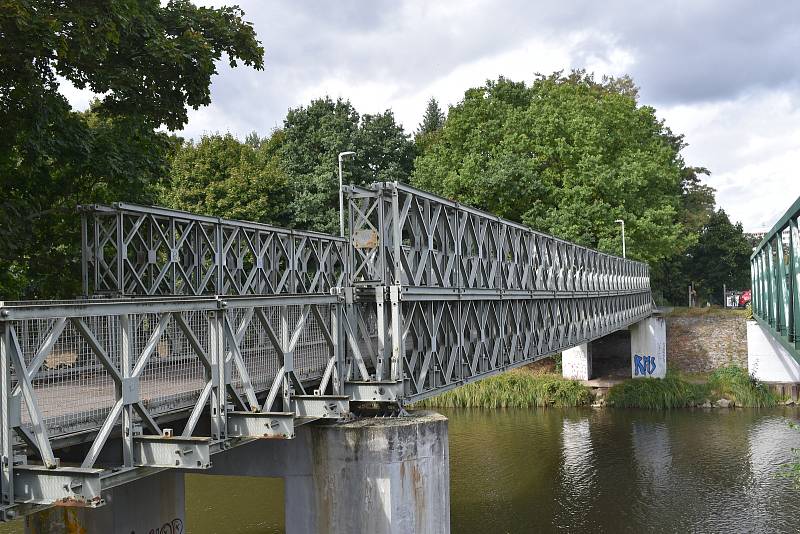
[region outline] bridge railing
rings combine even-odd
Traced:
[[[363,308],[373,301],[376,329],[372,381],[403,382],[396,395],[406,402],[413,402],[457,386],[495,374],[597,338],[641,320],[653,312],[648,265],[582,247],[400,183],[376,183],[369,187],[349,187],[350,280]],[[350,381],[365,380],[363,372],[346,375]],[[352,314],[346,312],[347,322],[352,322]]]
[[[82,270],[84,295],[146,295],[214,295],[219,294],[250,295],[306,293],[328,293],[331,288],[343,285],[345,274],[345,239],[313,232],[285,229],[258,223],[231,220],[194,214],[171,209],[122,203],[82,206]]]
[[[751,256],[752,308],[754,319],[767,329],[794,357],[800,361],[800,232],[798,228],[800,216],[800,199],[798,199],[764,237]]]
[[[154,444],[139,436],[164,437],[164,424],[183,419],[182,439],[208,448],[207,440],[223,443],[229,436],[229,415],[294,411],[305,393],[304,384],[319,384],[317,393],[338,389],[335,363],[339,357],[338,298],[332,295],[280,295],[253,297],[208,297],[113,299],[55,302],[0,302],[0,450],[4,459],[0,508],[31,497],[23,486],[15,486],[14,470],[23,473],[25,465],[15,467],[11,459],[29,456],[40,458],[44,467],[58,467],[56,450],[66,445],[90,444],[80,463],[81,469],[92,469],[97,464],[114,467],[159,464],[140,449]],[[112,439],[121,439],[121,461],[110,459],[106,444]],[[191,442],[198,434],[206,437],[199,442]]]
[[[435,289],[568,292],[637,292],[649,289],[649,272],[647,264],[622,258],[577,245],[487,213],[396,182],[374,184],[368,188],[350,187],[350,224],[353,240],[350,255],[352,284],[365,282]]]

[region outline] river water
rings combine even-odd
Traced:
[[[585,532],[590,533],[671,532],[800,532],[800,491],[793,488],[790,482],[777,476],[781,463],[791,459],[791,447],[800,447],[800,432],[788,427],[787,421],[799,418],[795,409],[753,410],[680,410],[668,412],[577,409],[489,410],[441,410],[449,419],[451,467],[451,516],[453,533]],[[187,475],[187,526],[190,533],[270,533],[283,531],[283,488],[280,480]],[[20,524],[0,528],[0,532],[20,532]]]

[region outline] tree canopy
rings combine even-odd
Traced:
[[[375,181],[407,180],[412,170],[415,152],[413,142],[396,121],[391,111],[360,116],[350,102],[342,99],[334,101],[328,97],[312,101],[309,105],[289,110],[283,128],[284,139],[279,153],[289,177],[291,199],[289,205],[291,224],[297,227],[338,234],[338,179],[337,157],[340,152],[354,150],[356,155],[343,166],[344,183],[361,185]]]
[[[683,141],[656,118],[654,108],[638,105],[636,88],[628,78],[595,80],[593,76],[580,71],[565,75],[538,76],[531,85],[502,78],[466,91],[463,101],[451,108],[446,122],[436,140],[416,162],[412,180],[416,185],[581,244],[618,254],[622,249],[617,219],[625,219],[628,250],[631,257],[652,262],[666,259],[685,249],[691,241],[680,224],[681,196],[685,167],[680,155]]]
[[[119,201],[148,202],[155,198],[158,182],[167,174],[169,157],[177,142],[156,128],[178,129],[187,121],[187,108],[209,104],[209,84],[223,53],[233,67],[239,62],[259,69],[263,67],[263,51],[250,24],[242,20],[243,12],[236,7],[200,8],[185,0],[173,0],[162,5],[159,1],[47,2],[43,0],[6,0],[0,4],[0,184],[6,216],[3,226],[0,259],[0,298],[75,296],[79,287],[79,224],[74,213],[76,203]],[[66,81],[78,88],[88,88],[99,96],[88,112],[75,112],[58,89]]]

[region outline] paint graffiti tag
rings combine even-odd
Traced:
[[[634,356],[634,376],[645,376],[652,375],[656,369],[656,362],[654,356],[642,356],[638,354]]]
[[[176,518],[164,524],[159,528],[149,530],[149,534],[184,534],[183,522],[180,518]]]

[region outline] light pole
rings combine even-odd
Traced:
[[[339,187],[339,212],[340,232],[340,236],[344,238],[344,213],[343,190],[343,173],[342,168],[343,158],[346,156],[351,156],[356,154],[352,151],[346,151],[338,154]]]
[[[622,239],[622,254],[623,258],[626,258],[626,254],[625,233],[625,224],[624,220],[620,219],[616,219],[614,223],[620,223],[621,225]]]

